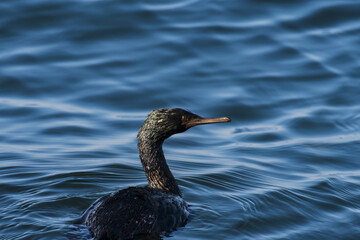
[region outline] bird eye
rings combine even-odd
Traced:
[[[186,122],[187,119],[186,116],[183,115],[181,118],[182,123]]]

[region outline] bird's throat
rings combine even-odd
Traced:
[[[142,135],[143,134],[139,134],[139,138],[138,142],[139,152],[140,158],[150,187],[166,191],[167,192],[181,196],[181,192],[177,184],[175,179],[170,170],[166,162],[162,148],[163,141],[157,141]]]

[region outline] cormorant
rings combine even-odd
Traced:
[[[167,164],[163,153],[162,146],[164,140],[174,134],[183,132],[192,127],[197,125],[224,122],[230,122],[230,119],[226,117],[218,118],[204,118],[185,110],[177,108],[161,109],[152,111],[142,126],[138,134],[138,142],[139,154],[149,185],[145,187],[130,187],[100,198],[85,212],[82,218],[88,227],[92,235],[95,239],[108,240],[139,239],[160,239],[161,235],[171,232],[177,228],[186,224],[188,217],[188,205],[182,198],[182,194]]]

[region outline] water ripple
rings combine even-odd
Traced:
[[[183,107],[205,117],[230,116],[232,123],[198,127],[165,141],[164,149],[169,165],[178,181],[186,201],[190,204],[191,220],[184,228],[171,234],[173,239],[345,239],[360,240],[359,211],[360,164],[357,160],[360,153],[359,77],[360,69],[358,3],[353,1],[332,2],[318,1],[212,1],[205,4],[196,0],[186,0],[175,3],[140,3],[136,2],[65,0],[9,1],[0,2],[0,125],[0,239],[66,239],[72,228],[72,238],[89,239],[87,229],[74,230],[70,224],[98,197],[129,186],[142,186],[147,183],[138,155],[136,134],[147,115],[153,109],[165,107]]]

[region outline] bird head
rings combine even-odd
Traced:
[[[183,132],[194,126],[205,124],[217,123],[226,122],[231,122],[230,118],[226,117],[216,118],[204,118],[197,115],[188,111],[178,108],[172,108],[168,109],[161,109],[155,110],[150,113],[148,117],[145,121],[140,131],[138,136],[146,133],[148,137],[152,138],[155,140],[164,140],[170,136],[174,134]]]

